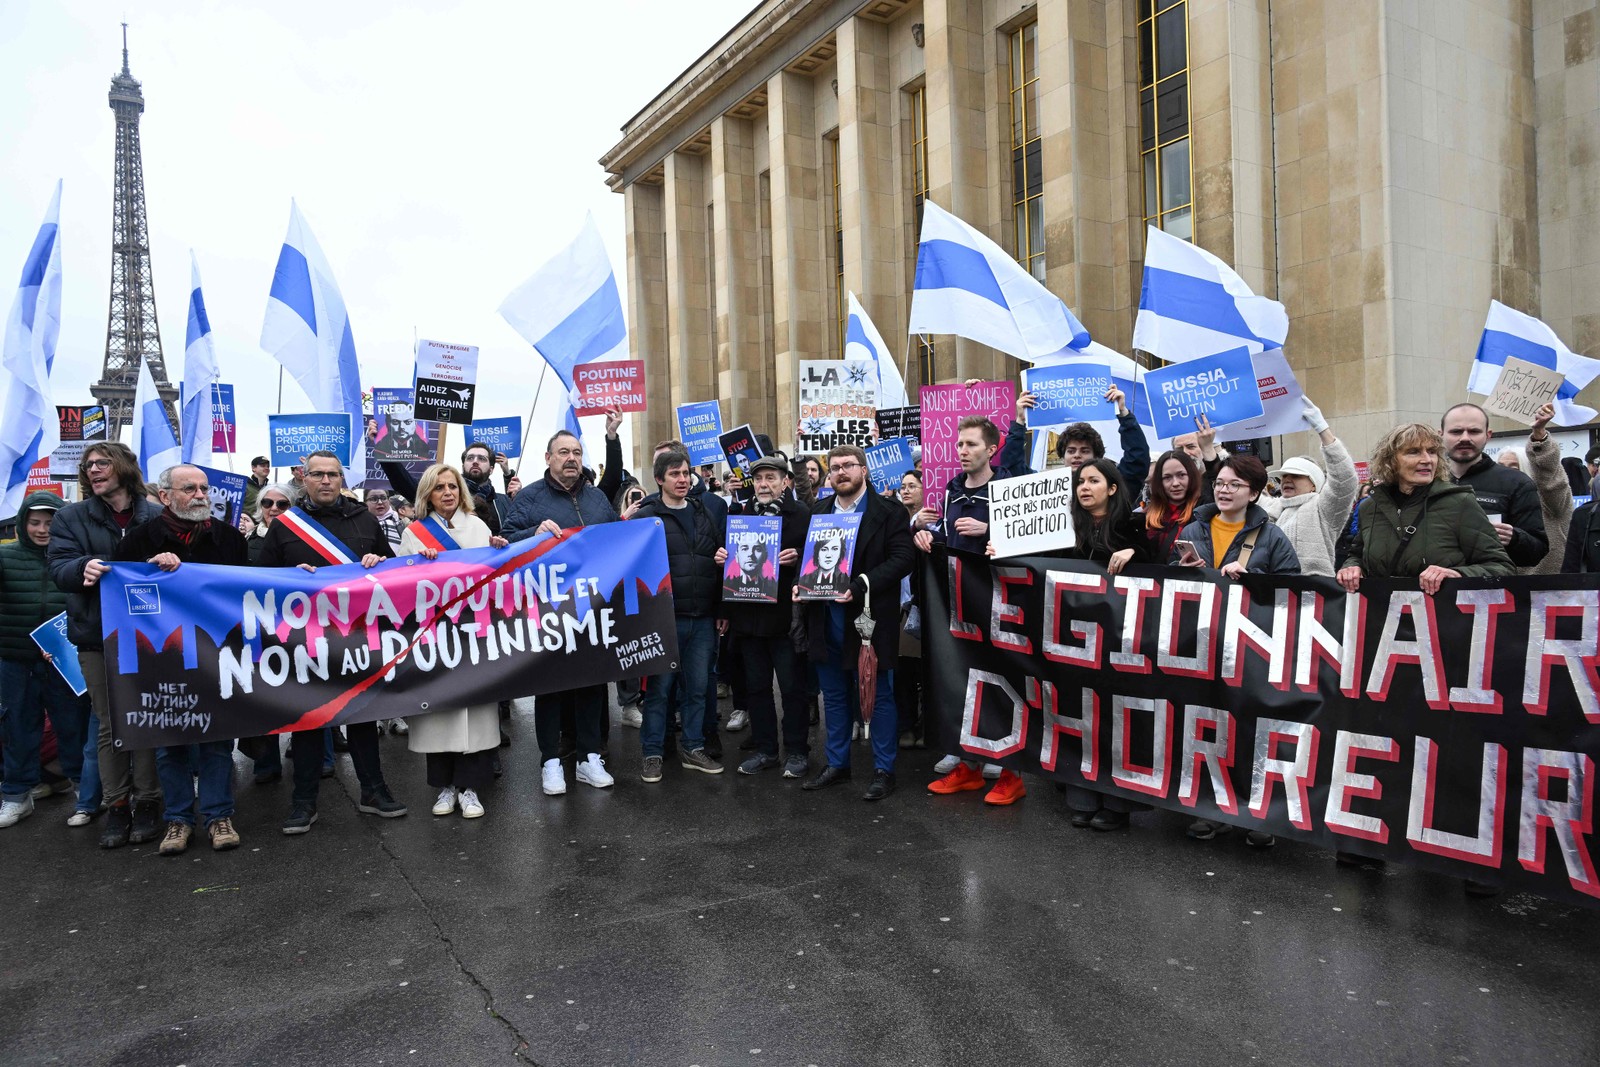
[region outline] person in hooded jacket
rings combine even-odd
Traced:
[[[1317,406],[1307,397],[1302,398],[1303,416],[1309,428],[1320,436],[1326,472],[1308,457],[1291,457],[1270,475],[1278,479],[1281,496],[1261,498],[1257,501],[1288,538],[1298,559],[1301,573],[1332,577],[1336,569],[1336,546],[1346,527],[1359,490],[1359,478],[1346,447],[1337,439]]]

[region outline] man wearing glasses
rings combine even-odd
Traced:
[[[850,779],[851,695],[859,684],[857,671],[862,639],[855,625],[870,590],[870,607],[876,626],[871,639],[878,663],[871,724],[874,776],[862,798],[880,801],[895,790],[894,768],[899,736],[893,689],[893,669],[897,663],[900,635],[898,623],[901,581],[912,569],[916,553],[903,508],[868,489],[865,453],[860,448],[846,444],[828,452],[829,477],[834,493],[812,505],[812,513],[863,513],[850,572],[851,587],[833,603],[809,602],[804,607],[810,656],[817,668],[826,717],[826,766],[801,787],[813,791]]]
[[[46,557],[51,579],[68,597],[68,636],[79,652],[79,659],[99,725],[98,762],[107,814],[100,841],[103,849],[148,842],[158,835],[162,800],[154,750],[126,751],[114,747],[103,648],[98,579],[108,572],[110,562],[128,529],[159,517],[163,509],[143,496],[144,480],[137,460],[129,448],[117,442],[98,442],[87,447],[80,464],[80,501],[62,508],[53,523]]]
[[[336,541],[348,558],[369,569],[395,554],[378,522],[363,503],[343,497],[343,469],[335,453],[320,450],[305,457],[305,497],[293,514],[302,513]],[[404,816],[408,809],[393,798],[383,778],[376,722],[350,723],[346,728],[349,751],[360,786],[359,812],[389,818]],[[323,732],[319,729],[293,733],[290,752],[294,765],[292,812],[281,828],[285,834],[305,834],[317,818],[317,803],[323,759]],[[301,531],[303,527],[282,514],[269,526],[257,563],[269,567],[297,566],[311,572],[332,562]]]

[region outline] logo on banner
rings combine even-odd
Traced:
[[[125,591],[129,615],[155,615],[161,613],[161,604],[159,591],[155,585],[125,585]]]

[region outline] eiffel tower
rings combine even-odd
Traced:
[[[121,72],[112,78],[108,100],[116,121],[111,287],[107,337],[102,376],[89,392],[106,410],[108,440],[119,440],[122,427],[130,422],[141,361],[148,365],[171,421],[176,428],[175,403],[178,393],[167,381],[155,306],[138,122],[145,107],[140,82],[131,76],[128,63],[127,24],[123,23],[123,60]]]

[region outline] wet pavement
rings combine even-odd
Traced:
[[[348,757],[323,789],[319,823],[303,838],[281,836],[289,783],[255,787],[238,761],[239,851],[160,858],[153,844],[105,853],[94,847],[99,828],[66,829],[70,801],[54,798],[0,838],[7,894],[0,946],[0,1064],[472,1064],[865,1065],[1358,1063],[1363,1064],[1600,1063],[1600,913],[1521,894],[1467,899],[1458,880],[1410,869],[1344,871],[1322,850],[1287,842],[1255,852],[1237,834],[1204,844],[1185,839],[1179,814],[1134,815],[1132,831],[1105,834],[1071,828],[1059,793],[1037,780],[1019,805],[990,809],[976,792],[936,799],[923,793],[936,752],[903,752],[897,794],[879,805],[859,799],[868,777],[816,794],[771,773],[735,775],[739,734],[728,735],[728,774],[705,777],[669,763],[659,786],[641,784],[636,731],[613,726],[615,790],[571,784],[564,798],[541,795],[529,702],[519,702],[505,771],[479,821],[431,817],[421,760],[396,736],[382,741],[387,779],[412,814],[392,821],[358,815]]]

